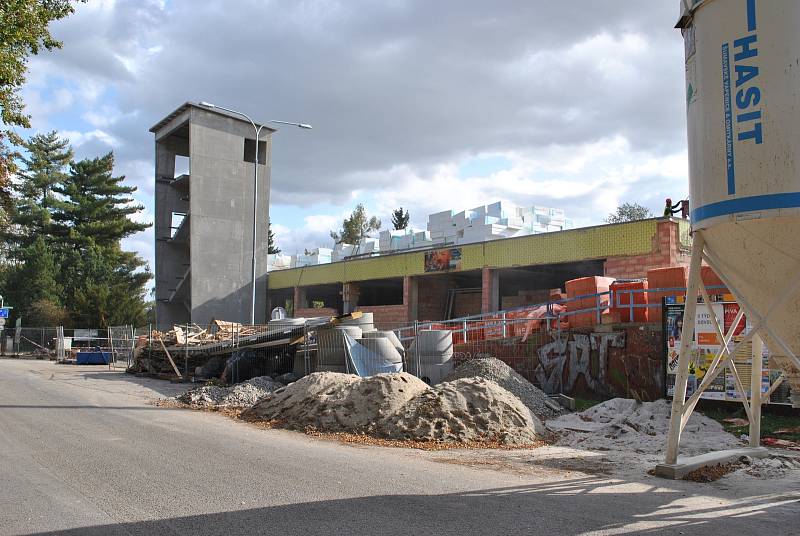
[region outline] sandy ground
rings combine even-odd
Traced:
[[[181,393],[187,386],[111,372],[104,367],[61,366],[49,362],[0,360],[0,534],[240,534],[265,533],[298,534],[468,534],[642,534],[795,534],[800,512],[800,476],[794,471],[779,478],[761,479],[737,472],[710,484],[663,480],[647,475],[652,461],[626,452],[602,452],[555,446],[517,450],[479,450],[463,449],[434,452],[408,449],[345,445],[283,430],[265,430],[218,414],[153,406],[152,401]]]

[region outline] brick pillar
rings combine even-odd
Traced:
[[[418,319],[418,281],[416,278],[409,276],[403,276],[403,304],[406,308],[407,312],[407,316],[406,320],[413,321]]]
[[[482,270],[482,298],[481,309],[482,313],[487,313],[499,310],[499,304],[500,300],[499,291],[499,271],[484,267]]]
[[[346,314],[353,312],[358,306],[359,296],[360,292],[357,283],[349,282],[347,283],[343,283],[342,289],[343,307],[343,313]]]

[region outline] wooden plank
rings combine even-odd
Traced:
[[[175,364],[172,358],[163,341],[159,335],[158,339],[164,352],[165,352],[167,358],[173,369],[178,377],[182,377],[181,373]]]

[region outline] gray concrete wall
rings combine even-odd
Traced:
[[[180,281],[178,278],[185,273],[189,258],[188,245],[171,243],[162,239],[170,237],[172,212],[187,212],[190,204],[181,198],[185,196],[164,181],[155,180],[155,210],[154,219],[155,251],[155,288],[157,324],[163,327],[187,322],[190,318],[188,304],[184,302],[168,303],[163,301],[171,296],[173,290]],[[174,144],[157,141],[155,145],[156,159],[156,177],[174,177],[176,148]]]
[[[191,178],[190,183],[190,220],[192,280],[191,289],[192,322],[203,325],[214,318],[247,323],[250,321],[253,196],[254,164],[244,161],[244,137],[253,139],[255,133],[249,124],[194,107],[191,114],[190,133]],[[265,129],[260,137],[267,142],[268,163],[259,165],[259,187],[256,310],[256,323],[263,323],[266,319],[267,228],[269,203],[270,165],[270,131]]]

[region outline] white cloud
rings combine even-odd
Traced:
[[[295,228],[272,217],[279,245],[289,253],[328,243],[327,236],[360,200],[388,224],[390,210],[400,205],[410,209],[413,223],[424,226],[428,212],[470,207],[494,201],[561,206],[579,223],[599,223],[620,201],[637,201],[658,210],[662,196],[679,197],[686,193],[686,155],[682,39],[673,26],[676,8],[671,2],[563,2],[520,0],[490,4],[477,0],[427,2],[423,0],[270,2],[200,2],[190,0],[121,2],[99,0],[77,5],[75,15],[53,25],[54,35],[64,41],[64,49],[33,58],[26,94],[37,130],[58,126],[87,157],[114,148],[117,172],[139,187],[136,197],[152,209],[153,145],[149,127],[185,100],[209,100],[236,107],[261,119],[276,117],[313,123],[313,131],[282,128],[274,137],[271,203],[295,210],[303,223]],[[485,177],[459,177],[461,165],[479,155],[502,155],[510,165]],[[151,252],[152,246],[133,238],[126,242]],[[67,110],[74,112],[74,124],[60,116]],[[259,20],[259,32],[241,31]]]

